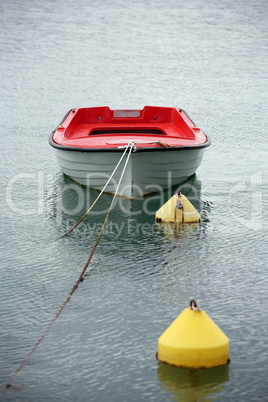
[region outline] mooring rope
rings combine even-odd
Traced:
[[[46,245],[39,246],[33,250],[33,251],[28,254],[25,255],[28,256],[42,249],[46,246],[48,246],[54,243],[70,234],[84,219],[92,209],[99,199],[107,187],[114,175],[122,161],[126,153],[129,148],[129,145],[127,145],[119,161],[111,174],[103,188],[98,196],[95,200],[90,207],[78,222],[67,232],[58,238],[54,240]],[[25,256],[20,256],[5,264],[0,267],[1,269],[6,267],[20,259],[24,257]]]
[[[89,257],[79,277],[68,296],[64,302],[62,306],[56,315],[32,349],[12,376],[9,381],[6,385],[0,392],[0,397],[2,397],[6,390],[12,387],[12,384],[19,373],[28,361],[36,349],[49,331],[57,319],[60,315],[67,304],[71,299],[72,296],[77,288],[85,273],[92,258],[100,239],[112,208],[120,186],[123,177],[130,157],[132,151],[135,144],[132,142],[128,144],[127,149],[129,148],[129,152],[124,166],[117,186],[111,203],[103,224],[93,248]]]
[[[103,188],[98,196],[90,207],[80,220],[67,232],[63,235],[51,242],[53,243],[65,237],[73,231],[83,220],[88,214],[94,206],[101,196],[105,190],[115,173],[119,166],[127,151],[129,147],[129,145],[128,144],[125,148],[125,150],[120,159],[114,170]]]

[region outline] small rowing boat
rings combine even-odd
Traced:
[[[201,163],[205,148],[210,145],[210,139],[195,125],[186,112],[179,108],[146,106],[141,110],[112,110],[108,107],[75,108],[70,110],[64,117],[59,125],[51,134],[49,140],[50,145],[55,149],[57,159],[63,173],[79,183],[99,190],[103,188],[119,160],[124,149],[131,143],[134,147],[118,192],[119,195],[132,198],[146,194],[161,191],[166,188],[183,183],[189,177],[193,175]],[[114,193],[123,168],[119,166],[113,178],[107,187],[106,192]]]

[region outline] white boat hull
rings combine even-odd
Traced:
[[[204,152],[204,148],[195,148],[191,149],[135,152],[131,154],[126,170],[119,188],[118,195],[133,198],[154,192],[159,192],[169,187],[181,184],[189,177],[193,175],[201,163]],[[94,152],[68,151],[60,149],[55,149],[58,162],[64,174],[81,184],[101,191],[111,175],[121,156],[121,152],[115,151],[103,151]],[[124,158],[105,191],[114,194],[121,175],[126,157]]]

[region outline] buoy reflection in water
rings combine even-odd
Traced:
[[[186,401],[207,400],[211,400],[211,397],[224,389],[225,385],[229,379],[229,366],[225,365],[212,368],[200,369],[189,369],[170,366],[159,361],[157,373],[163,389],[172,393],[177,400]]]

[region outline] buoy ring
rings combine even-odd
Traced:
[[[190,306],[191,310],[198,311],[200,311],[199,307],[198,307],[196,302],[194,302],[196,301],[192,299],[190,302]]]

